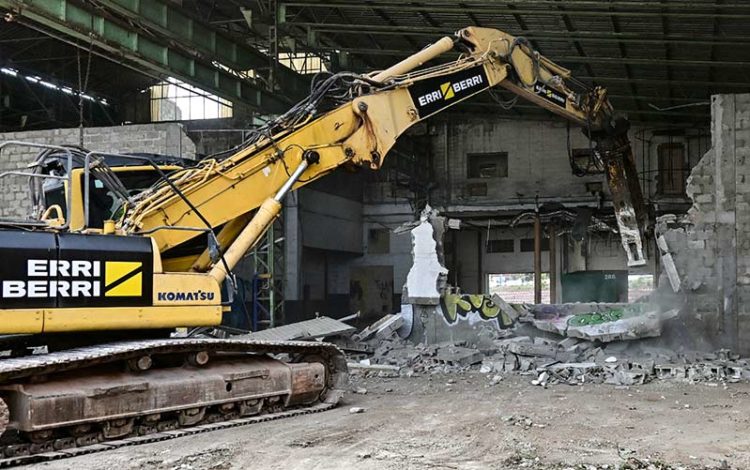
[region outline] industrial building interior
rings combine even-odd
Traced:
[[[750,388],[750,229],[750,2],[743,0],[532,0],[408,1],[382,0],[0,0],[0,257],[0,283],[0,465],[56,468],[191,469],[280,468],[750,469],[746,408]],[[136,240],[150,254],[131,271]]]

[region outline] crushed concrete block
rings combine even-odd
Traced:
[[[515,354],[507,354],[504,361],[503,366],[503,372],[511,372],[515,371],[519,369],[519,365],[518,358]],[[750,374],[750,370],[748,373]]]
[[[514,337],[495,340],[493,342],[498,348],[499,350],[503,351],[507,350],[507,349],[510,344],[521,343],[532,343],[531,337],[526,336],[517,336],[519,337]]]
[[[566,338],[564,339],[558,343],[558,346],[566,351],[580,343],[581,343],[581,340],[576,338]]]
[[[437,361],[448,364],[464,367],[479,363],[482,361],[482,356],[481,352],[475,349],[471,349],[462,347],[445,347],[439,349],[435,357]]]
[[[548,357],[555,358],[557,353],[557,349],[555,346],[539,344],[535,344],[522,342],[517,342],[515,343],[510,343],[507,348],[508,351],[521,356]]]
[[[481,373],[504,372],[505,358],[501,357],[502,358],[486,358],[482,361],[482,365],[480,371]]]
[[[555,347],[559,344],[557,343],[559,342],[548,339],[540,337],[535,337],[533,343],[536,345],[542,345],[551,347]]]
[[[644,373],[635,371],[629,371],[622,368],[617,368],[605,379],[605,383],[615,385],[628,386],[645,383],[645,379],[646,377]]]
[[[495,375],[491,378],[490,382],[490,386],[492,386],[496,385],[502,381],[503,380],[503,376],[499,375]]]
[[[527,372],[531,371],[535,369],[535,360],[532,358],[521,356],[516,356],[518,361],[518,370],[522,372]]]
[[[549,373],[545,372],[542,372],[538,377],[537,379],[531,381],[531,384],[534,385],[545,387],[547,386],[547,382],[549,378]]]

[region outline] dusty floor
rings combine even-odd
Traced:
[[[633,456],[673,466],[653,468],[750,468],[750,384],[708,385],[658,382],[622,390],[609,385],[555,386],[548,389],[531,386],[527,377],[509,376],[495,386],[488,385],[489,377],[476,373],[390,379],[354,379],[353,387],[365,387],[367,394],[348,394],[343,405],[332,411],[205,434],[38,465],[48,469],[237,469],[486,469],[542,469],[589,468],[612,468]],[[363,414],[349,414],[352,405],[367,408]]]

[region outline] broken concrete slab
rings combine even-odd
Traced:
[[[399,314],[388,314],[353,336],[358,341],[363,341],[375,336],[382,339],[386,339],[392,336],[404,323],[403,317]]]
[[[659,235],[656,239],[660,254],[660,263],[666,273],[673,291],[676,293],[680,291],[681,287],[681,280],[672,256],[669,250],[668,243],[663,235]]]
[[[497,294],[494,294],[490,297],[493,303],[500,308],[501,312],[505,314],[510,320],[512,324],[518,319],[521,313],[503,299]]]
[[[536,328],[564,336],[592,341],[608,342],[660,336],[663,322],[668,319],[673,318],[680,312],[675,309],[664,312],[659,306],[643,303],[641,304],[578,304],[544,305],[536,306],[532,312],[535,317],[533,323]]]
[[[317,318],[313,319],[272,328],[234,337],[238,339],[246,339],[268,341],[284,341],[323,338],[324,337],[349,334],[357,330],[356,328],[340,321],[326,316],[322,316]]]

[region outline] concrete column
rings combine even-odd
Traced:
[[[299,192],[296,191],[289,194],[285,199],[283,212],[285,237],[284,247],[285,253],[284,294],[284,301],[300,300],[301,296],[301,273],[302,241],[300,220],[299,199]]]
[[[549,227],[549,235],[550,239],[549,246],[549,270],[550,292],[550,303],[557,303],[557,261],[556,238],[556,230],[555,226],[551,224]]]
[[[542,262],[541,256],[542,236],[541,220],[538,212],[535,217],[534,226],[534,298],[535,304],[540,304],[542,301],[542,284],[541,280]]]

